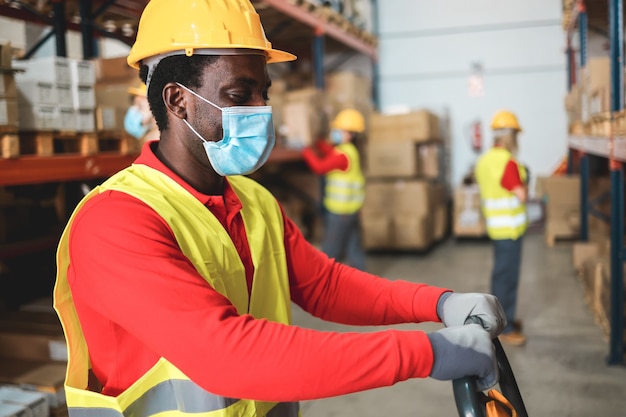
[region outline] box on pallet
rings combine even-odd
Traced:
[[[384,211],[373,211],[363,210],[361,214],[362,219],[363,237],[362,235],[364,249],[388,249],[393,248],[394,244],[392,225],[392,220],[390,214]]]
[[[14,65],[17,68],[23,69],[25,71],[16,73],[16,79],[18,83],[23,80],[35,80],[45,82],[50,82],[56,84],[71,85],[72,81],[70,65],[70,58],[51,56],[53,57],[43,57],[20,61]]]
[[[456,188],[454,194],[453,232],[456,237],[481,237],[486,235],[486,227],[484,218],[482,213],[479,189],[475,183],[471,185],[463,185]]]
[[[433,243],[433,225],[430,216],[417,213],[411,215],[407,214],[394,217],[394,247],[401,249],[426,249]]]
[[[88,109],[93,110],[96,104],[96,100],[94,88],[92,85],[72,85],[71,92],[72,90],[72,100],[75,109]]]
[[[96,80],[94,62],[86,60],[78,60],[74,59],[70,61],[70,71],[71,73],[72,85],[83,86],[93,86]]]
[[[297,90],[286,93],[286,101],[283,108],[284,133],[286,146],[299,148],[312,145],[316,139],[325,135],[328,128],[328,122],[324,106],[324,93],[314,88],[307,88],[305,89]]]
[[[104,58],[93,60],[94,66],[95,80],[98,85],[116,84],[137,85],[140,81],[137,70],[129,66],[125,57],[120,57],[116,58]]]
[[[437,115],[427,110],[417,110],[404,114],[397,114],[389,115],[377,113],[372,113],[370,123],[370,127],[369,138],[370,142],[392,142],[405,141],[422,142],[440,139],[440,132],[439,119]]]
[[[95,132],[95,117],[94,110],[90,109],[80,109],[75,111],[76,117],[76,130],[80,132]]]
[[[413,177],[418,175],[421,171],[421,161],[417,145],[413,142],[408,141],[400,142],[374,142],[370,141],[367,145],[366,160],[365,168],[367,176],[372,178],[397,177]]]
[[[18,97],[20,106],[49,105],[55,105],[59,103],[56,86],[52,82],[48,82],[33,80],[21,80],[17,85]]]

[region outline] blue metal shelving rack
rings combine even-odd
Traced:
[[[626,249],[624,245],[624,176],[623,165],[626,161],[626,137],[615,137],[612,129],[609,138],[573,136],[569,138],[569,155],[568,172],[574,171],[572,162],[575,150],[580,154],[581,200],[581,229],[580,238],[584,241],[588,240],[588,216],[590,212],[589,193],[589,154],[607,158],[609,162],[611,183],[611,244],[610,261],[611,283],[610,328],[609,354],[607,359],[608,365],[624,365],[624,263],[626,259]],[[608,9],[611,65],[610,73],[611,79],[611,123],[613,124],[613,114],[624,110],[624,35],[623,0],[610,0]],[[580,46],[580,66],[585,67],[587,55],[587,16],[584,0],[577,0],[573,6],[570,23],[567,28],[567,48],[568,90],[575,81],[575,67],[574,52],[571,46],[571,40],[577,26]]]

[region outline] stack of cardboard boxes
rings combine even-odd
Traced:
[[[367,145],[365,170],[367,178],[365,203],[362,211],[364,245],[366,249],[381,249],[422,250],[427,249],[446,235],[448,220],[447,190],[442,179],[441,152],[442,146],[438,116],[427,110],[417,110],[406,114],[394,115],[372,114],[369,136]]]
[[[0,317],[0,415],[6,416],[59,417],[67,414],[63,385],[67,364],[67,349],[61,325],[56,314],[52,308],[52,301],[49,296],[44,299],[23,305],[19,311],[3,312]]]
[[[15,70],[12,66],[12,48],[9,42],[0,43],[0,146],[0,158],[7,158],[13,156],[18,153],[17,142],[15,135],[19,125],[17,90],[15,80]]]
[[[611,89],[610,78],[610,57],[595,57],[588,60],[586,66],[580,69],[577,83],[571,87],[570,91],[566,94],[564,102],[567,115],[570,134],[576,135],[609,136],[610,128],[610,93]]]
[[[95,79],[93,62],[62,57],[41,57],[17,62],[15,66],[23,71],[16,73],[16,81],[18,94],[20,129],[30,131],[54,131],[95,132],[94,112],[95,108],[95,94],[94,87]]]
[[[364,136],[368,135],[367,130],[370,114],[372,110],[371,95],[371,82],[368,78],[351,71],[329,73],[326,78],[326,86],[325,90],[294,84],[293,77],[290,81],[282,80],[273,81],[270,91],[270,103],[273,108],[275,122],[283,145],[289,148],[301,149],[312,144],[316,140],[327,136],[330,122],[338,112],[346,108],[353,108],[359,110],[366,119],[366,131]]]

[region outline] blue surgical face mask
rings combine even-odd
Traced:
[[[222,111],[222,120],[223,138],[218,142],[208,141],[201,135],[184,119],[185,124],[202,140],[208,158],[215,171],[222,176],[250,174],[262,166],[267,160],[275,143],[275,134],[271,106],[237,106],[221,108],[183,85],[176,83],[181,87],[207,103]]]
[[[124,129],[131,135],[137,139],[141,139],[147,133],[148,129],[143,123],[144,118],[144,114],[140,110],[134,106],[131,106],[127,111],[124,118]]]
[[[343,143],[343,131],[337,129],[333,129],[330,133],[330,137],[331,141],[334,145],[338,145],[342,143]]]

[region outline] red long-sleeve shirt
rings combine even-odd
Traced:
[[[348,169],[349,161],[346,155],[337,151],[335,147],[324,141],[320,140],[316,142],[315,146],[317,150],[321,155],[319,155],[310,148],[305,148],[302,153],[303,158],[311,170],[318,175],[324,175],[333,170],[339,170],[344,171]]]
[[[71,229],[69,247],[71,259],[68,277],[77,312],[88,344],[93,370],[107,395],[119,395],[163,356],[206,390],[227,397],[274,401],[297,401],[334,396],[392,384],[409,378],[429,376],[433,361],[432,349],[426,334],[420,331],[383,330],[369,333],[319,331],[281,324],[238,314],[230,301],[210,287],[180,250],[168,224],[143,202],[121,192],[107,191],[89,200],[76,216]],[[380,325],[404,322],[437,321],[436,304],[444,289],[405,281],[386,280],[334,262],[307,242],[292,222],[285,217],[285,243],[292,301],[318,318],[353,325]],[[241,203],[228,185],[223,197],[203,195],[193,189],[158,160],[149,146],[145,146],[135,163],[147,165],[165,173],[184,187],[214,213],[229,233],[246,268],[248,280],[252,275],[252,263],[240,212]]]

